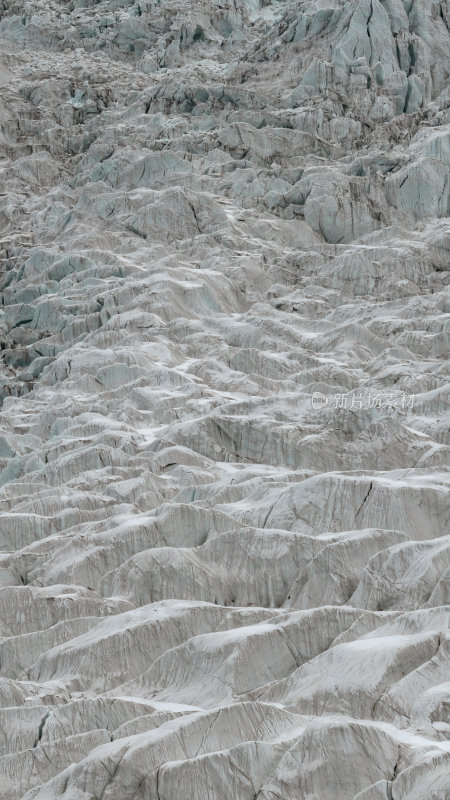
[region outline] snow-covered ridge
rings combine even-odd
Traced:
[[[447,800],[450,795],[450,672],[449,668],[450,540],[448,397],[450,223],[449,0],[102,0],[3,0],[0,4],[0,583],[0,799],[7,800]]]

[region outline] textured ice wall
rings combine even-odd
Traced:
[[[449,667],[450,537],[448,404],[449,302],[449,1],[445,0],[76,0],[4,0],[0,5],[0,272],[0,398],[0,799],[5,800],[448,800],[450,796],[450,671]]]

